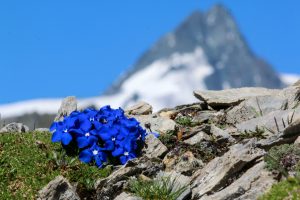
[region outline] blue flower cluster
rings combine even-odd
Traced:
[[[63,147],[67,147],[75,143],[76,147],[80,149],[79,158],[83,163],[89,163],[95,161],[96,166],[101,167],[110,160],[117,158],[123,165],[130,159],[136,158],[138,151],[143,144],[146,136],[146,131],[140,126],[138,121],[134,118],[127,118],[121,108],[117,109],[113,109],[109,106],[105,106],[99,110],[91,109],[87,109],[81,112],[77,111],[72,112],[69,116],[65,117],[63,121],[55,122],[51,125],[50,130],[53,133],[52,138],[52,142],[61,142]]]

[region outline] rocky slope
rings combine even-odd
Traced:
[[[127,115],[137,118],[148,131],[158,132],[162,135],[158,139],[152,135],[147,136],[142,156],[129,162],[124,166],[114,167],[113,172],[106,178],[97,180],[91,195],[95,199],[103,200],[116,199],[129,200],[141,198],[132,193],[131,182],[135,180],[151,181],[166,177],[177,182],[172,187],[180,187],[184,188],[176,199],[224,200],[233,199],[256,199],[271,188],[271,186],[280,180],[280,176],[284,171],[272,173],[266,169],[266,156],[272,147],[284,144],[292,144],[300,135],[300,80],[295,85],[282,89],[252,88],[243,88],[214,91],[196,90],[193,95],[199,100],[195,104],[181,105],[171,109],[163,109],[153,114],[151,105],[142,102],[126,110]],[[84,199],[84,195],[77,191],[75,185],[69,183],[64,177],[58,177],[39,192],[39,199],[52,199],[54,194],[61,199]],[[76,108],[73,99],[67,99],[60,110],[59,116],[69,113]],[[293,157],[287,155],[283,163],[283,167],[288,166],[289,171],[300,160],[300,155]],[[5,130],[0,132],[7,132],[7,126]],[[290,177],[294,174],[290,172]]]

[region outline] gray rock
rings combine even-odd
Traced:
[[[201,111],[199,112],[198,112],[196,116],[194,116],[192,120],[194,123],[198,123],[199,124],[205,122],[206,122],[213,119],[216,115],[216,111]]]
[[[197,133],[191,137],[183,141],[183,142],[187,144],[194,145],[203,141],[210,141],[211,139],[209,135],[208,135],[202,131],[201,131]]]
[[[76,190],[68,181],[68,180],[61,176],[59,176],[57,177],[46,185],[43,189],[38,192],[38,200],[80,200],[80,198],[76,192]]]
[[[21,123],[17,123],[13,122],[13,123],[8,124],[2,128],[0,129],[0,133],[24,133],[29,131],[29,128],[25,125]]]
[[[127,108],[125,111],[126,114],[131,115],[145,115],[152,114],[152,106],[149,104],[145,102],[142,101],[136,104],[131,107]]]
[[[284,97],[277,96],[271,95],[267,95],[269,96],[265,96],[251,97],[247,99],[227,112],[227,120],[226,118],[227,123],[236,124],[234,123],[239,123],[258,117],[263,116],[273,111],[283,109],[287,106],[288,102],[288,100]]]
[[[190,184],[190,177],[185,176],[177,172],[173,171],[169,172],[160,172],[157,176],[156,178],[159,180],[162,178],[168,178],[172,184],[172,181],[174,184],[172,188],[172,191],[175,192],[183,188],[185,188],[184,192],[175,200],[183,200],[188,198],[191,194],[191,188],[189,184]]]
[[[56,116],[54,121],[61,121],[65,118],[63,117],[70,115],[72,112],[77,110],[77,102],[76,97],[72,96],[71,96],[64,98],[61,105]]]
[[[146,143],[144,150],[145,156],[149,157],[150,158],[155,158],[164,156],[167,152],[168,150],[166,146],[157,138],[152,134],[150,134],[146,136],[145,145]]]
[[[235,139],[226,131],[219,128],[214,125],[211,125],[210,129],[210,133],[216,138],[217,142],[227,142],[227,141],[232,143],[235,142]]]
[[[270,112],[269,114],[256,118],[237,124],[236,125],[238,131],[243,132],[246,130],[249,131],[255,131],[256,127],[263,128],[267,130],[271,130],[271,132],[280,132],[284,130],[289,124],[289,122],[291,119],[292,115],[294,115],[294,119],[300,118],[300,108],[298,108],[294,110],[281,110]],[[275,121],[276,118],[276,123]],[[276,124],[277,121],[277,126]]]
[[[168,118],[155,115],[135,115],[132,117],[134,117],[140,122],[142,127],[146,129],[147,129],[148,125],[150,125],[151,132],[152,131],[157,132],[161,134],[163,134],[169,131],[171,131],[175,129],[176,125],[176,123],[172,120]]]
[[[246,87],[244,88],[231,89],[216,91],[213,90],[209,91],[194,91],[194,96],[200,100],[206,102],[209,106],[214,107],[228,107],[236,105],[245,100],[251,97],[256,96],[274,95],[280,91],[280,90],[269,89],[263,88]]]
[[[229,178],[236,176],[243,168],[245,166],[249,163],[261,157],[265,154],[264,150],[255,147],[256,140],[251,138],[248,143],[244,144],[236,144],[231,147],[230,150],[221,157],[217,157],[208,163],[204,168],[199,170],[194,173],[192,180],[192,192],[194,197],[198,196],[199,198],[208,193],[215,192],[222,188]]]
[[[97,180],[95,185],[96,195],[97,199],[105,200],[109,200],[114,198],[119,194],[120,194],[123,189],[123,188],[128,182],[129,178],[133,177],[137,177],[138,175],[142,174],[146,176],[156,176],[157,173],[162,170],[164,166],[160,159],[150,159],[146,157],[141,157],[141,158],[128,161],[126,164],[106,178],[98,180]]]
[[[125,192],[122,192],[121,194],[117,196],[114,200],[144,200],[142,198],[134,196]]]
[[[300,86],[290,86],[280,91],[278,95],[287,98],[288,102],[287,108],[289,109],[293,109],[297,107],[299,107],[300,103]]]
[[[283,132],[285,136],[286,135],[300,135],[300,118],[297,118],[295,121],[290,124],[289,125],[289,126],[285,128]]]
[[[164,157],[163,162],[165,166],[165,171],[175,171],[186,175],[187,174],[191,175],[193,171],[197,169],[202,168],[204,164],[203,164],[202,160],[196,159],[192,152],[188,151],[179,156],[178,154],[172,151],[173,152],[170,152]]]
[[[216,200],[241,199],[247,199],[246,195],[248,198],[251,193],[251,199],[256,199],[272,186],[272,184],[276,182],[272,177],[269,172],[265,170],[265,164],[264,162],[260,162],[249,169],[239,178],[236,180],[231,184],[220,191],[208,196],[206,195],[199,199],[202,200]]]
[[[300,136],[295,140],[294,144],[300,145]]]

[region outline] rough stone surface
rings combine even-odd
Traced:
[[[211,125],[210,128],[210,133],[216,138],[217,142],[228,142],[226,141],[233,143],[235,140],[228,132],[219,128],[214,125]]]
[[[255,145],[256,139],[251,139],[248,143],[244,144],[237,144],[232,146],[228,152],[221,157],[216,157],[205,166],[201,169],[194,173],[193,177],[192,186],[193,197],[197,196],[201,197],[206,194],[211,192],[215,192],[222,188],[223,186],[229,178],[236,175],[245,166],[249,163],[261,157],[265,154],[264,150],[256,148]]]
[[[166,146],[157,138],[152,134],[150,134],[146,136],[145,145],[146,146],[144,150],[144,155],[150,158],[155,158],[164,156],[168,150]]]
[[[228,112],[226,113],[227,115],[227,122],[232,124],[239,123],[261,116],[265,115],[273,111],[283,109],[287,107],[288,101],[286,97],[267,95],[269,96],[265,96],[251,97],[247,99],[238,105],[234,107]]]
[[[142,198],[134,196],[125,192],[122,192],[121,194],[117,196],[114,200],[144,200]]]
[[[80,198],[76,192],[76,190],[68,181],[68,180],[61,176],[59,176],[57,177],[46,185],[43,189],[38,192],[38,200],[80,200]]]
[[[269,89],[263,88],[258,88],[247,87],[243,88],[231,89],[216,91],[194,91],[194,96],[199,99],[199,100],[204,101],[209,105],[213,107],[223,107],[221,106],[228,107],[233,106],[238,104],[246,99],[255,96],[257,96],[274,95],[280,91],[280,90]]]
[[[243,197],[244,197],[245,200],[251,193],[251,199],[256,199],[263,194],[266,190],[270,188],[272,184],[276,182],[272,177],[269,171],[268,173],[265,169],[265,164],[264,162],[260,162],[249,169],[239,178],[231,184],[220,191],[208,196],[207,195],[203,196],[200,200],[220,200],[235,199]]]
[[[295,140],[294,144],[300,145],[300,136]]]
[[[290,119],[294,112],[294,119],[300,118],[300,108],[296,108],[298,109],[288,110],[279,110],[271,112],[269,114],[256,118],[237,124],[236,125],[238,131],[243,132],[246,130],[249,131],[255,131],[256,127],[263,128],[274,131],[275,132],[279,132],[283,131],[285,127],[283,126],[288,126],[289,122],[288,123],[288,118]],[[277,122],[277,126],[275,120],[275,118]],[[278,124],[278,129],[277,127]]]
[[[202,131],[200,131],[190,138],[183,141],[183,142],[187,144],[194,145],[201,142],[205,140],[206,141],[210,141],[211,139],[207,134]]]
[[[141,158],[128,161],[126,164],[106,178],[98,180],[95,185],[96,195],[97,199],[105,200],[109,200],[114,198],[122,192],[123,187],[127,184],[130,177],[136,177],[142,174],[146,176],[152,177],[156,175],[159,171],[163,170],[163,163],[158,159],[152,158],[154,159],[150,159],[146,157],[141,157]]]
[[[183,200],[188,198],[191,194],[191,189],[189,184],[190,182],[190,177],[185,176],[177,172],[173,171],[169,172],[162,172],[158,173],[157,178],[158,179],[165,178],[169,178],[171,182],[175,182],[174,183],[172,190],[174,192],[182,188],[186,188],[185,191],[175,200]]]
[[[283,132],[284,132],[284,135],[300,135],[300,118],[298,118],[293,122],[286,128],[285,128]]]
[[[55,121],[60,121],[64,119],[64,117],[70,115],[72,112],[77,110],[77,102],[76,97],[72,96],[70,96],[63,99],[63,100],[57,114],[55,118]]]
[[[168,118],[155,115],[135,115],[137,116],[132,116],[134,117],[138,120],[145,129],[148,129],[148,125],[150,125],[151,132],[152,131],[157,132],[161,134],[163,134],[169,131],[171,131],[175,129],[176,125],[176,123],[172,120]]]
[[[152,114],[152,106],[149,104],[145,102],[142,101],[136,104],[131,107],[127,108],[125,111],[126,114],[131,115],[145,115]]]
[[[202,161],[196,158],[195,157],[192,152],[188,151],[180,155],[180,156],[173,152],[170,152],[164,157],[163,162],[165,166],[165,171],[169,172],[174,170],[175,171],[187,175],[185,174],[191,175],[193,171],[200,168],[204,165]]]
[[[13,123],[8,124],[2,128],[0,129],[0,133],[10,133],[8,132],[15,133],[24,133],[29,131],[29,128],[25,125],[21,123],[17,123],[13,122]]]

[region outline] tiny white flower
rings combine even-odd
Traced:
[[[124,155],[127,156],[129,155],[129,152],[124,152]]]
[[[112,141],[115,141],[117,139],[114,137],[113,136]]]
[[[90,133],[86,133],[85,136],[88,137],[90,136]]]

